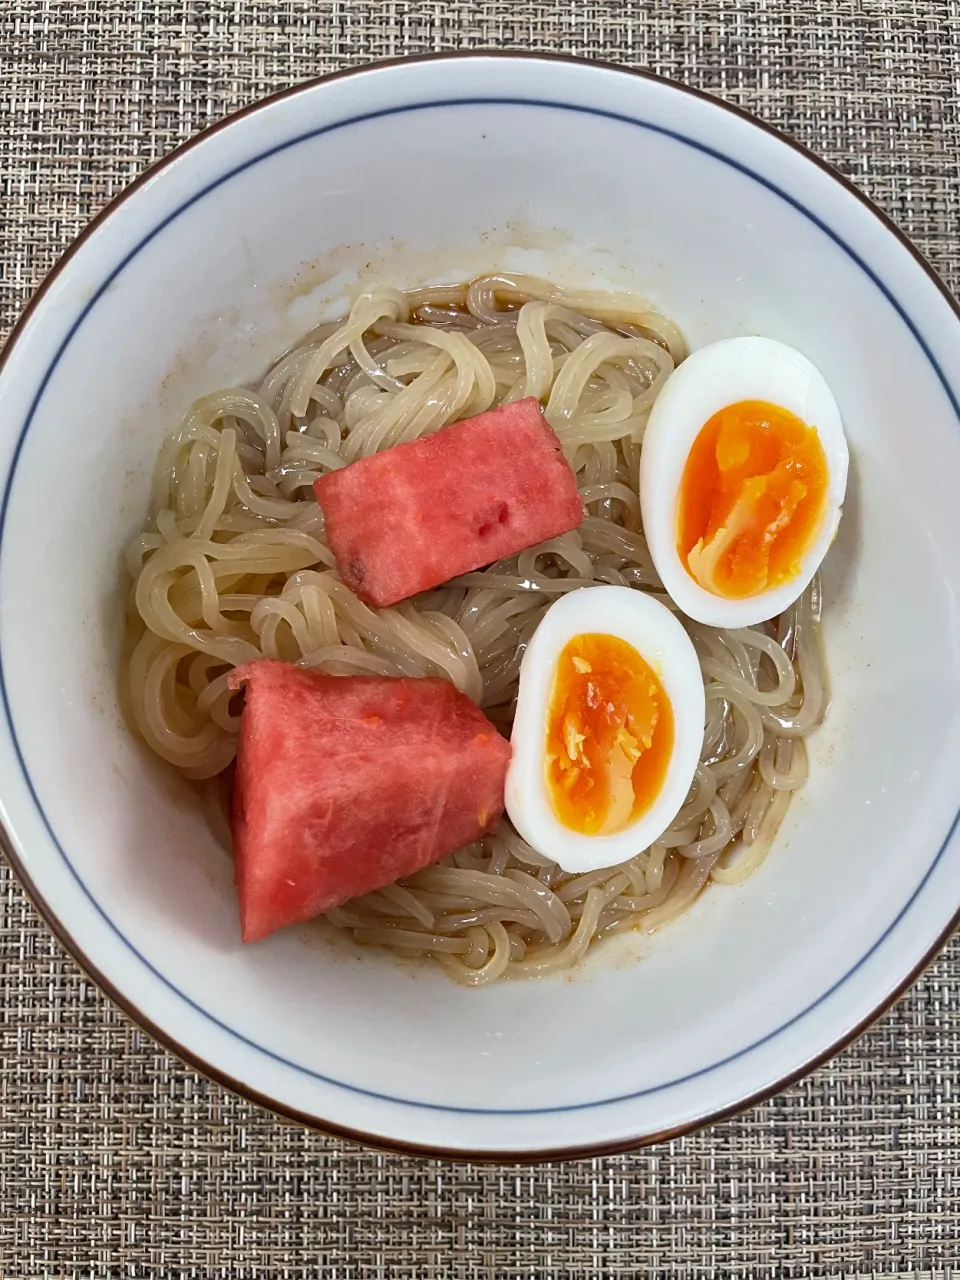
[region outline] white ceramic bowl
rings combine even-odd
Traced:
[[[0,381],[0,663],[0,796],[10,858],[54,929],[100,983],[157,1037],[212,1076],[288,1115],[376,1142],[458,1153],[528,1156],[626,1147],[712,1120],[773,1091],[848,1040],[912,979],[950,929],[960,902],[960,623],[960,326],[953,302],[902,237],[846,183],[802,151],[728,107],[657,79],[560,59],[481,56],[404,62],[339,75],[273,99],[216,127],[151,171],[96,221],[48,279],[6,350]],[[122,724],[116,694],[121,627],[121,549],[145,517],[150,469],[161,439],[197,394],[249,378],[365,280],[459,279],[498,266],[526,268],[565,282],[642,288],[680,322],[692,345],[754,331],[797,345],[823,370],[840,403],[853,453],[852,482],[840,537],[827,562],[826,638],[835,700],[812,751],[812,776],[765,865],[740,889],[713,888],[684,919],[653,938],[629,937],[597,951],[575,977],[463,991],[439,974],[331,942],[320,925],[288,930],[250,949],[240,944],[229,866],[213,844],[190,787],[147,755]]]

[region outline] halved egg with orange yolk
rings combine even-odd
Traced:
[[[640,853],[667,829],[684,802],[694,777],[704,736],[704,690],[700,664],[686,631],[665,605],[631,587],[605,586],[574,590],[547,610],[523,657],[511,742],[513,750],[505,788],[507,811],[517,830],[536,850],[572,873],[608,867]]]
[[[695,352],[669,378],[653,407],[643,440],[640,465],[640,496],[644,531],[654,564],[669,594],[684,613],[702,623],[724,627],[750,626],[777,615],[798,597],[814,575],[837,531],[846,485],[849,455],[837,404],[821,374],[803,354],[770,339],[755,337],[724,340]]]

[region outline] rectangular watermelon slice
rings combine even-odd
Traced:
[[[230,674],[231,688],[245,687],[231,823],[243,940],[251,943],[290,923],[310,919],[354,897],[410,874],[491,831],[501,816],[510,747],[477,707],[445,679],[325,675],[271,659],[247,663]]]
[[[558,438],[544,419],[537,398],[530,397],[452,425],[422,439],[385,450],[316,479],[314,488],[324,515],[326,535],[342,581],[366,602],[382,608],[580,526],[583,510],[573,472],[563,456]]]

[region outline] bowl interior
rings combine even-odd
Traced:
[[[472,101],[434,105],[445,83],[372,78],[360,99],[348,80],[286,100],[203,142],[118,207],[51,287],[0,379],[5,458],[15,466],[2,528],[0,646],[8,718],[2,757],[5,821],[33,883],[90,960],[166,1037],[282,1107],[389,1138],[480,1148],[558,1147],[659,1131],[723,1107],[795,1070],[871,1010],[922,955],[959,901],[956,849],[942,849],[957,810],[960,534],[952,477],[960,474],[955,315],[903,246],[832,179],[764,133],[665,87],[629,79],[624,120],[605,113],[609,89],[551,73],[538,102]],[[822,369],[838,400],[852,449],[852,482],[839,537],[826,563],[825,637],[834,703],[811,751],[811,777],[760,872],[737,889],[712,888],[686,917],[654,938],[630,937],[605,945],[572,977],[465,991],[430,969],[353,948],[319,925],[291,929],[249,949],[240,945],[230,869],[191,786],[148,755],[126,729],[117,695],[124,587],[122,550],[144,521],[152,463],[162,438],[198,394],[253,379],[304,330],[344,308],[358,284],[457,280],[494,268],[522,269],[574,285],[643,291],[679,323],[691,344],[756,332],[796,345]]]

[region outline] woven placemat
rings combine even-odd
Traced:
[[[837,1060],[768,1104],[713,1130],[634,1155],[532,1169],[455,1166],[363,1151],[284,1124],[186,1070],[117,1012],[61,951],[3,867],[0,884],[0,1277],[314,1278],[321,1280],[608,1277],[947,1276],[960,1255],[959,946],[955,943],[884,1020]],[[216,0],[0,1],[0,332],[5,334],[35,285],[91,214],[153,160],[222,115],[264,94],[325,71],[383,56],[468,47],[553,49],[655,69],[747,107],[828,158],[885,208],[928,255],[952,288],[960,283],[957,225],[960,170],[960,8],[924,0],[705,0],[700,5],[657,0],[370,3]]]

